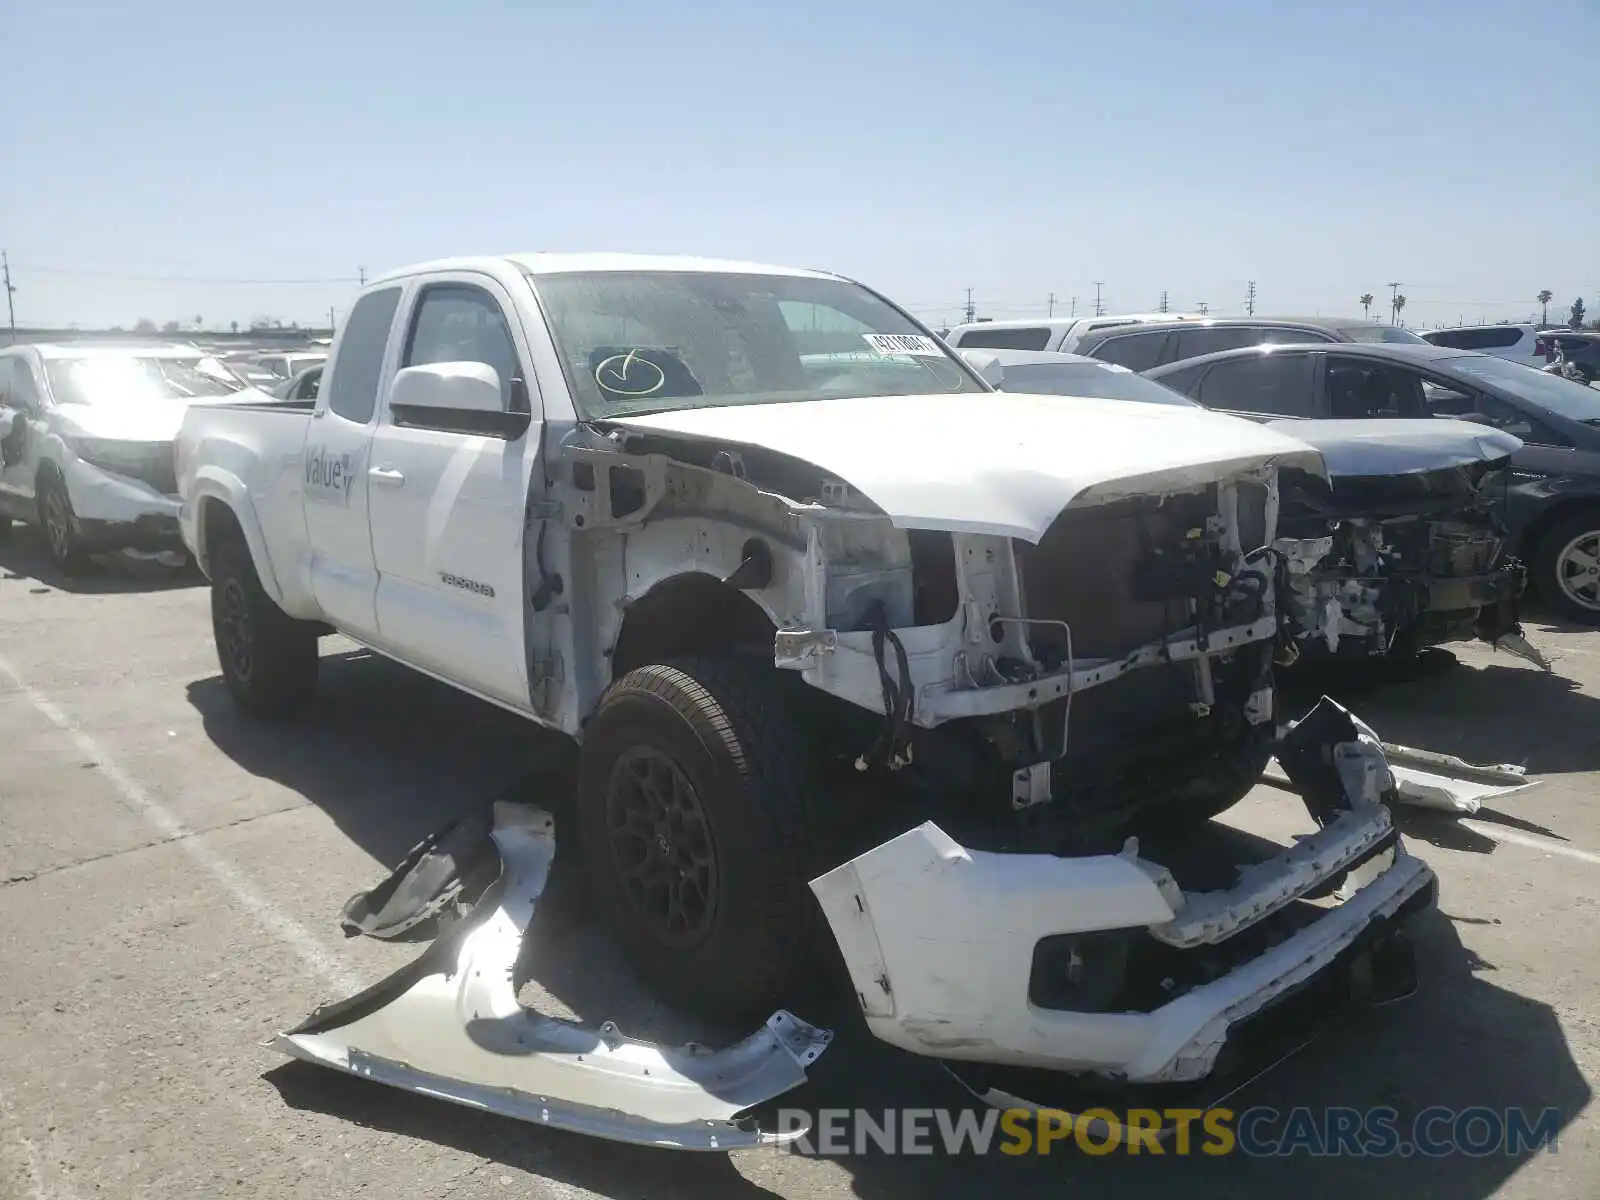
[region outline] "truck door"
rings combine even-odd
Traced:
[[[534,462],[542,411],[530,370],[527,342],[509,295],[486,275],[462,273],[434,276],[417,291],[411,303],[397,369],[436,363],[481,362],[498,372],[504,411],[531,411],[533,419],[516,437],[487,434],[464,413],[427,408],[411,412],[400,422],[386,404],[374,439],[370,472],[372,545],[378,574],[377,614],[381,645],[396,656],[520,708],[530,707],[524,640],[522,558],[525,499]]]
[[[352,306],[327,373],[327,384],[308,424],[302,467],[304,506],[313,594],[329,621],[347,634],[369,641],[377,635],[375,600],[377,581],[369,522],[368,460],[376,417],[379,388],[386,375],[391,332],[402,291],[399,285],[366,293]]]

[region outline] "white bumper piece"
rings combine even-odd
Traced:
[[[716,1052],[695,1045],[667,1049],[625,1037],[609,1022],[596,1031],[534,1013],[517,1001],[513,972],[525,932],[544,887],[555,848],[552,817],[539,810],[504,803],[495,805],[493,833],[503,871],[467,919],[439,939],[415,963],[355,997],[321,1009],[273,1043],[289,1055],[400,1088],[539,1124],[624,1142],[682,1149],[715,1151],[788,1141],[805,1130],[763,1131],[739,1119],[745,1111],[806,1082],[805,1068],[819,1057],[833,1036],[780,1010],[749,1038]]]
[[[1232,1026],[1325,969],[1375,921],[1392,915],[1433,881],[1432,870],[1397,845],[1391,865],[1348,900],[1300,932],[1226,975],[1150,1012],[1082,1013],[1037,1008],[1027,1000],[1034,947],[1045,936],[1146,925],[1161,940],[1189,938],[1191,925],[1165,901],[1148,865],[1120,856],[1074,859],[1043,855],[990,854],[961,847],[929,823],[875,848],[812,882],[846,960],[869,1026],[878,1038],[914,1053],[948,1059],[1096,1074],[1127,1082],[1180,1082],[1208,1076]],[[1287,902],[1276,873],[1264,872],[1230,904],[1214,905],[1201,896],[1193,934],[1230,924],[1241,928]],[[1310,873],[1291,861],[1283,872],[1304,883],[1287,898],[1311,889]]]
[[[1185,893],[1164,866],[1141,859],[1132,841],[1122,854],[1081,857],[987,852],[963,847],[930,822],[909,830],[817,878],[811,883],[841,949],[869,1027],[878,1038],[914,1053],[945,1059],[1097,1075],[1121,1082],[1183,1082],[1210,1075],[1231,1029],[1325,970],[1389,917],[1432,901],[1433,872],[1404,849],[1387,807],[1377,800],[1386,782],[1381,752],[1342,733],[1338,744],[1308,743],[1309,734],[1296,745],[1319,762],[1344,807],[1329,811],[1320,830],[1264,862],[1243,867],[1231,889]],[[1215,946],[1295,903],[1336,886],[1340,902],[1287,932],[1267,950],[1147,1011],[1073,1011],[1037,1006],[1029,998],[1036,946],[1045,938],[1118,929],[1177,953]]]
[[[1526,767],[1516,764],[1483,765],[1470,763],[1456,756],[1381,741],[1368,725],[1351,716],[1358,731],[1358,740],[1346,762],[1370,764],[1375,774],[1371,789],[1375,797],[1391,796],[1396,803],[1466,815],[1477,814],[1485,801],[1495,800],[1535,787],[1540,781],[1527,779]],[[1281,763],[1273,759],[1264,773],[1263,780],[1285,786],[1293,786]]]

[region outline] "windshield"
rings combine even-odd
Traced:
[[[1353,342],[1425,345],[1429,345],[1426,339],[1406,329],[1396,326],[1372,325],[1360,325],[1342,328],[1337,331]]]
[[[1094,363],[1039,363],[1035,364],[1008,365],[1003,368],[1003,387],[1005,391],[1079,397],[1102,398],[1187,407],[1198,407],[1197,403],[1173,389],[1119,366]]]
[[[846,281],[761,274],[665,271],[556,273],[530,277],[548,319],[581,414],[596,419],[681,409],[873,396],[985,391],[989,390],[934,337],[866,289]]]
[[[248,386],[223,363],[213,358],[140,357],[131,355],[98,355],[90,357],[46,359],[46,371],[55,401],[62,404],[137,403],[141,401],[208,398],[233,394]]]
[[[1600,392],[1583,384],[1512,361],[1488,355],[1468,355],[1444,360],[1450,370],[1491,385],[1500,391],[1569,419],[1600,425]]]

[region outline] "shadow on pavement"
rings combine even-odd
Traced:
[[[1046,1154],[1006,1155],[997,1148],[1008,1139],[998,1132],[988,1153],[890,1155],[871,1145],[820,1163],[793,1149],[745,1151],[728,1158],[618,1145],[549,1130],[399,1091],[301,1063],[286,1063],[265,1075],[289,1105],[377,1129],[447,1145],[497,1164],[607,1194],[698,1197],[842,1194],[843,1174],[861,1200],[896,1200],[908,1196],[966,1198],[980,1194],[1047,1198],[1084,1190],[1134,1197],[1294,1197],[1307,1200],[1448,1195],[1454,1200],[1487,1200],[1529,1161],[1529,1155],[1455,1153],[1438,1158],[1398,1151],[1383,1157],[1325,1156],[1309,1153],[1207,1156],[1198,1128],[1187,1157],[1169,1143],[1164,1153],[1088,1155],[1066,1140]],[[1392,1128],[1409,1144],[1418,1118],[1429,1108],[1523,1110],[1532,1125],[1549,1108],[1558,1140],[1592,1098],[1552,1010],[1491,983],[1495,967],[1463,947],[1448,916],[1431,912],[1414,926],[1422,975],[1420,992],[1410,1000],[1334,1024],[1306,1050],[1228,1100],[1235,1115],[1252,1109],[1255,1134],[1269,1143],[1282,1133],[1291,1112],[1302,1107],[1320,1121],[1329,1108],[1396,1110]],[[943,1109],[986,1116],[933,1062],[897,1051],[871,1038],[857,1016],[839,1009],[809,1015],[831,1022],[839,1036],[810,1073],[812,1081],[779,1103],[819,1116],[819,1110],[863,1109],[880,1122],[886,1109]],[[1435,1140],[1450,1136],[1447,1120],[1426,1130]]]
[[[1388,742],[1452,754],[1479,764],[1521,764],[1533,775],[1577,773],[1600,769],[1600,738],[1573,736],[1572,730],[1600,728],[1600,698],[1584,693],[1577,682],[1556,670],[1548,674],[1528,666],[1491,664],[1480,666],[1462,664],[1415,679],[1399,679],[1385,671],[1322,671],[1285,682],[1294,715],[1309,709],[1324,692],[1351,709]]]
[[[156,561],[119,554],[96,555],[82,575],[69,577],[57,570],[35,528],[14,523],[0,537],[0,578],[34,581],[34,592],[60,591],[75,594],[122,594],[166,590],[204,585],[205,578],[191,562],[177,569]]]
[[[347,837],[379,861],[392,866],[423,836],[451,818],[560,767],[571,755],[570,744],[526,721],[366,650],[322,655],[317,699],[292,721],[264,722],[244,713],[234,704],[220,675],[190,683],[187,694],[213,744],[246,771],[289,787],[328,814]],[[560,797],[518,794],[517,798],[549,806]]]
[[[875,1149],[821,1163],[788,1151],[750,1151],[728,1158],[623,1146],[540,1128],[300,1064],[288,1062],[266,1074],[288,1104],[397,1134],[449,1145],[493,1163],[611,1195],[738,1197],[853,1194],[863,1199],[994,1195],[1056,1197],[1084,1187],[1131,1196],[1246,1197],[1344,1200],[1434,1194],[1470,1200],[1492,1196],[1527,1160],[1503,1154],[1381,1157],[1151,1155],[1094,1157],[1058,1143],[1051,1155],[889,1155]],[[571,746],[510,715],[366,652],[324,655],[320,698],[299,720],[264,725],[236,713],[219,678],[192,683],[189,695],[215,745],[245,769],[299,791],[378,861],[390,865],[451,815],[505,794],[552,808],[562,829]],[[1276,1110],[1393,1107],[1400,1136],[1409,1139],[1412,1119],[1428,1107],[1523,1109],[1531,1122],[1550,1108],[1563,1132],[1592,1098],[1553,1010],[1497,984],[1494,966],[1464,947],[1450,918],[1431,912],[1415,923],[1421,991],[1407,1002],[1350,1019],[1229,1102],[1236,1111],[1262,1105]],[[1578,770],[1581,744],[1561,758],[1560,730],[1570,722],[1535,704],[1565,706],[1578,721],[1589,703],[1558,678],[1512,667],[1452,670],[1444,687],[1432,680],[1395,689],[1430,688],[1425,698],[1387,695],[1358,709],[1387,738],[1491,761],[1528,759],[1531,770]],[[528,941],[531,1005],[593,1022],[612,1016],[629,1033],[677,1043],[674,1016],[651,1004],[586,913],[569,836]],[[870,1036],[834,965],[819,973],[815,995],[795,998],[794,1011],[838,1034],[805,1086],[784,1100],[793,1108],[966,1108],[983,1115],[934,1062],[894,1050]],[[1490,736],[1497,723],[1512,729],[1498,744]]]

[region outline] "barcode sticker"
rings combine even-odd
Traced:
[[[945,357],[944,352],[934,339],[925,335],[868,333],[862,335],[867,344],[879,355],[905,355],[939,357]]]

